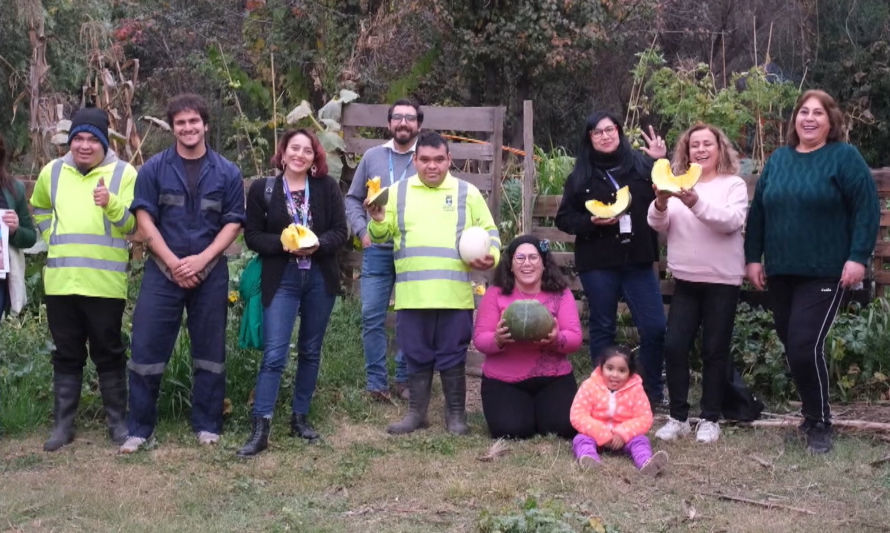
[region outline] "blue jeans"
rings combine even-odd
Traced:
[[[373,245],[363,250],[361,278],[362,328],[362,339],[364,350],[367,381],[366,390],[387,390],[387,374],[386,359],[388,341],[385,322],[395,279],[395,273],[392,249]],[[402,351],[398,350],[396,354],[396,382],[407,382],[407,370]]]
[[[281,379],[281,375],[289,359],[290,343],[296,319],[300,317],[297,370],[294,381],[292,413],[307,415],[317,381],[323,341],[329,319],[336,297],[327,293],[320,268],[314,262],[310,270],[300,270],[295,262],[288,262],[279,286],[268,307],[264,308],[264,352],[255,390],[255,400],[252,416],[271,417],[274,411]]]
[[[639,362],[640,372],[650,403],[660,403],[663,398],[663,351],[666,323],[658,279],[651,263],[642,263],[607,269],[598,269],[581,272],[579,276],[589,304],[589,349],[594,365],[598,364],[598,358],[605,348],[615,343],[617,306],[619,295],[623,295],[640,336]]]

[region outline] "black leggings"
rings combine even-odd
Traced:
[[[484,376],[482,377],[481,392],[483,410],[492,438],[529,438],[537,434],[543,435],[553,433],[564,438],[573,438],[576,433],[570,421],[570,409],[578,387],[572,373],[563,376],[549,377],[537,377],[514,383],[506,382]]]

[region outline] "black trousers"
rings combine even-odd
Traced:
[[[786,359],[802,403],[802,414],[807,420],[830,424],[829,385],[829,374],[824,351],[825,339],[847,294],[837,278],[818,278],[799,276],[770,276],[768,282],[777,333],[785,348]]]
[[[572,373],[563,376],[549,377],[535,377],[515,383],[506,382],[483,376],[481,386],[481,393],[483,412],[492,438],[529,438],[537,434],[545,435],[552,433],[564,438],[573,438],[576,432],[570,421],[570,411],[572,402],[577,391],[577,384]]]
[[[700,326],[702,333],[701,357],[702,361],[702,384],[701,417],[714,422],[719,419],[730,365],[730,346],[740,287],[733,285],[676,280],[674,293],[671,299],[664,349],[667,381],[670,400],[670,414],[675,420],[686,421],[689,411],[688,394],[690,383],[689,355]]]
[[[123,369],[125,364],[125,348],[121,334],[122,315],[125,307],[125,299],[91,297],[76,295],[47,295],[45,299],[47,311],[48,326],[56,348],[51,356],[55,373],[81,375],[87,358],[87,343],[89,343],[89,356],[93,361],[99,373]]]

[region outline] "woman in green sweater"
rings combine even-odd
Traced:
[[[856,148],[844,142],[843,116],[832,96],[820,90],[809,90],[798,99],[790,122],[787,145],[776,150],[767,162],[758,181],[748,217],[745,240],[746,276],[758,290],[763,290],[768,282],[777,332],[785,348],[786,358],[802,402],[803,425],[808,450],[813,453],[827,453],[832,447],[827,363],[824,352],[824,341],[847,291],[859,287],[864,277],[867,263],[875,245],[879,220],[879,207],[875,184],[868,166]]]
[[[9,234],[8,241],[10,247],[19,249],[32,247],[36,240],[36,233],[28,207],[24,185],[9,174],[6,169],[9,156],[4,139],[0,136],[0,211],[3,224],[7,226]],[[0,279],[0,318],[10,306],[8,279]]]

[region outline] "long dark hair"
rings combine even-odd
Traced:
[[[541,257],[543,268],[541,284],[542,291],[559,293],[563,291],[569,284],[555,263],[549,249],[549,242],[541,240],[531,235],[526,234],[513,239],[504,252],[494,275],[493,284],[501,289],[502,294],[511,295],[515,286],[515,278],[511,268],[516,250],[521,244],[532,244],[537,250]]]
[[[4,138],[0,135],[0,189],[6,189],[12,192],[14,191],[13,186],[13,179],[6,169],[9,157],[9,156]]]

